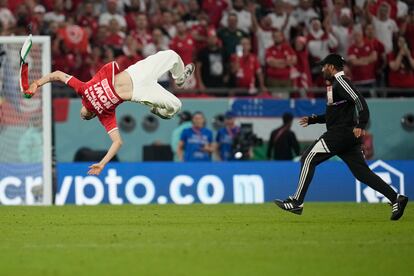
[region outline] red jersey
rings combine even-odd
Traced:
[[[405,35],[405,38],[408,43],[408,44],[412,50],[414,47],[414,24],[412,23],[407,23]]]
[[[367,81],[371,81],[375,80],[376,76],[375,77],[376,66],[377,62],[375,61],[369,64],[365,65],[353,65],[351,68],[352,75],[352,79],[356,84],[360,83],[362,84]],[[365,41],[362,47],[358,47],[354,44],[349,47],[348,52],[348,57],[354,56],[357,59],[366,57],[370,56],[373,51],[375,51],[373,44]]]
[[[121,32],[117,33],[112,33],[107,36],[105,40],[105,44],[113,47],[119,49],[121,49],[124,43],[124,41],[125,35]]]
[[[134,37],[141,46],[144,47],[148,44],[149,44],[153,42],[152,36],[151,34],[147,32],[143,32],[141,31],[139,32],[135,30],[134,29],[131,33],[132,37]]]
[[[233,54],[231,57],[231,61],[234,62],[239,63],[239,69],[236,73],[236,81],[237,87],[249,88],[255,86],[255,78],[256,74],[261,69],[260,65],[256,56],[252,54],[250,54],[246,56],[238,57],[237,55]]]
[[[383,44],[378,39],[374,38],[372,39],[366,39],[367,42],[371,44],[373,48],[377,53],[378,56],[376,64],[375,63],[376,71],[378,68],[382,68],[384,64],[384,61],[382,57],[383,56],[385,52],[385,48]]]
[[[297,57],[297,63],[295,67],[297,71],[297,75],[294,79],[295,87],[303,88],[307,88],[312,87],[312,77],[310,69],[309,60],[309,54],[306,46],[302,51],[298,51],[294,50],[295,54]]]
[[[91,28],[92,34],[96,33],[99,27],[98,21],[95,16],[89,15],[91,16],[86,15],[82,15],[78,20],[80,26],[85,27]]]
[[[114,62],[111,62],[104,65],[90,81],[86,82],[82,82],[73,76],[67,81],[67,85],[71,86],[82,98],[82,104],[87,110],[95,113],[103,126],[104,126],[107,132],[109,133],[117,128],[116,116],[115,111],[116,107],[124,101],[122,100],[115,91],[114,86],[114,79],[116,74],[120,72],[118,65]]]
[[[195,44],[193,39],[191,35],[187,35],[184,39],[179,38],[181,37],[175,36],[170,43],[170,49],[173,50],[178,53],[179,57],[180,55],[182,59],[185,65],[186,64],[193,62],[193,58],[195,50]]]
[[[414,87],[414,71],[407,68],[404,68],[404,63],[402,63],[401,67],[396,71],[394,71],[390,69],[388,75],[388,83],[390,87],[405,88],[410,88]],[[392,52],[390,52],[387,56],[388,63],[395,60],[396,59],[396,55]],[[412,55],[414,54],[413,50]]]
[[[295,56],[295,52],[293,50],[287,43],[284,43],[279,45],[270,47],[266,51],[265,58],[266,60],[271,57],[277,59],[284,59],[286,60],[288,56]],[[269,66],[267,66],[266,70],[266,74],[267,76],[275,79],[284,80],[289,80],[290,78],[290,73],[291,69],[288,65],[284,68],[277,68]]]
[[[210,19],[210,23],[217,27],[219,26],[220,21],[222,17],[223,12],[227,9],[228,5],[226,1],[220,0],[206,0],[202,1],[202,10],[206,12],[208,15]]]

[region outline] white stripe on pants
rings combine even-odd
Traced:
[[[307,178],[310,170],[311,169],[313,175],[313,171],[314,167],[310,168],[312,162],[315,156],[318,154],[330,155],[330,151],[325,142],[323,138],[321,138],[315,143],[311,149],[307,154],[306,157],[303,162],[297,190],[294,196],[294,198],[298,200],[304,197],[302,193],[305,185],[309,185],[309,183],[306,183]],[[308,190],[306,186],[305,191]]]
[[[171,50],[167,50],[158,52],[132,65],[125,70],[131,77],[133,85],[133,93],[131,101],[137,102],[158,108],[161,114],[165,116],[170,117],[176,113],[181,109],[181,101],[174,95],[160,85],[159,85],[157,81],[160,76],[169,71],[171,72],[173,78],[175,79],[182,75],[184,71],[184,65],[180,56],[175,52]]]

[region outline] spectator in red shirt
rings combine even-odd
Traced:
[[[390,87],[401,88],[414,88],[414,66],[413,51],[409,47],[403,35],[401,35],[394,39],[393,44],[393,51],[387,55],[389,67],[388,84]]]
[[[407,41],[409,46],[413,49],[414,49],[414,8],[411,8],[408,13],[408,15],[405,20],[401,25],[400,27],[400,31],[405,37]]]
[[[109,33],[106,39],[106,45],[110,46],[116,50],[117,52],[121,52],[122,51],[122,47],[124,43],[125,37],[125,33],[121,31],[118,21],[114,18],[109,21]]]
[[[207,40],[209,25],[209,19],[207,15],[205,13],[201,12],[198,16],[198,23],[192,26],[192,30],[191,33],[195,43],[196,50],[197,52],[207,46]]]
[[[74,24],[74,17],[69,17],[66,25],[58,30],[58,35],[64,42],[68,48],[77,53],[86,54],[90,50],[89,45],[89,33],[83,28],[79,26]]]
[[[297,62],[295,66],[296,72],[293,77],[294,85],[295,88],[306,89],[312,87],[312,78],[310,70],[309,61],[309,54],[307,48],[307,42],[306,37],[299,36],[294,39],[294,45],[293,49],[297,58]],[[303,96],[305,96],[302,92]]]
[[[376,51],[371,43],[365,40],[364,39],[363,34],[359,31],[354,31],[353,38],[354,42],[348,50],[348,62],[351,67],[352,80],[354,84],[358,87],[365,88],[371,88],[375,86],[376,80],[376,68],[375,68],[378,56]]]
[[[93,33],[93,38],[91,41],[93,45],[96,45],[100,47],[106,44],[106,40],[109,34],[106,26],[99,26],[97,31],[94,35]]]
[[[79,16],[77,20],[78,24],[82,27],[89,29],[90,34],[96,33],[98,29],[99,26],[97,17],[94,12],[94,7],[92,3],[91,2],[87,2],[83,4],[83,8],[80,10],[81,14]]]
[[[135,64],[135,63],[143,58],[139,53],[138,48],[138,44],[134,37],[130,35],[125,39],[125,43],[122,48],[122,55],[118,56],[116,60],[118,64],[121,71],[125,70],[126,69],[131,65]]]
[[[63,40],[57,37],[53,42],[52,49],[52,57],[53,55],[52,64],[52,70],[64,70],[69,73],[77,73],[77,71],[81,66],[81,61],[80,56],[78,56],[74,53],[68,49]]]
[[[224,11],[227,9],[228,5],[227,1],[221,0],[205,0],[203,1],[202,2],[202,10],[207,12],[208,15],[210,19],[211,24],[215,26],[216,28],[218,27]]]
[[[242,38],[241,43],[242,51],[232,55],[231,58],[231,75],[234,81],[234,86],[238,88],[244,88],[248,89],[249,94],[253,94],[257,92],[256,83],[256,75],[259,85],[260,91],[266,91],[262,71],[257,56],[251,52],[251,41],[247,38]]]
[[[364,28],[365,38],[366,42],[370,43],[377,54],[377,60],[375,65],[376,71],[377,86],[384,86],[385,84],[385,79],[384,72],[387,66],[387,58],[385,52],[385,48],[383,44],[376,38],[375,31],[373,24],[366,24]]]
[[[290,75],[292,67],[297,63],[297,58],[292,48],[285,41],[282,31],[277,30],[273,32],[274,45],[266,50],[266,54],[265,56],[267,68],[266,69],[267,86],[273,88],[282,88],[280,87],[289,88],[293,86],[293,84]]]
[[[88,73],[87,79],[86,77],[85,80],[92,78],[104,64],[103,59],[103,50],[101,47],[97,46],[93,46],[91,52],[91,54],[87,55],[83,65],[86,69]]]
[[[32,27],[31,30],[33,35],[42,35],[46,34],[47,28],[47,24],[44,19],[45,12],[46,12],[45,8],[41,5],[36,5],[33,11],[33,14],[30,23]]]
[[[187,32],[187,28],[184,22],[182,21],[181,21],[176,24],[177,32],[176,36],[174,37],[170,43],[170,49],[175,51],[176,52],[180,55],[182,59],[185,64],[192,63],[195,51],[195,46],[194,41],[191,35]]]
[[[137,40],[138,44],[138,48],[141,50],[148,44],[152,42],[152,37],[150,31],[149,33],[147,15],[143,13],[140,13],[136,18],[136,27],[131,33],[133,37]]]
[[[136,29],[137,26],[136,21],[137,18],[140,14],[140,1],[138,0],[130,0],[130,5],[126,7],[125,19],[127,27],[127,30],[130,31]]]

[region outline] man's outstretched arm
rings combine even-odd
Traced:
[[[317,123],[321,124],[326,123],[326,119],[325,114],[317,115],[313,114],[312,116],[303,117],[299,120],[299,124],[303,127],[306,127],[311,124],[317,124]]]
[[[112,145],[111,146],[106,154],[100,162],[92,165],[89,167],[90,169],[88,172],[89,175],[99,175],[100,173],[106,165],[117,153],[121,147],[123,142],[118,129],[115,129],[109,133],[109,135],[112,141]]]
[[[70,86],[76,90],[82,83],[82,82],[72,76],[61,71],[57,70],[46,75],[39,79],[34,81],[29,87],[29,91],[34,94],[36,93],[37,89],[46,84],[51,82],[58,81],[62,82]],[[72,81],[69,83],[70,79]]]

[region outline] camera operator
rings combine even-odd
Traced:
[[[239,134],[240,128],[235,124],[234,113],[228,110],[224,116],[224,123],[225,127],[219,129],[217,133],[216,139],[217,147],[217,155],[219,160],[225,161],[234,160],[233,147],[233,142],[234,138]]]
[[[253,133],[253,127],[251,123],[248,124],[241,124],[240,130],[238,134],[233,141],[233,155],[235,160],[251,160],[253,157],[253,147],[261,145],[264,142]]]

